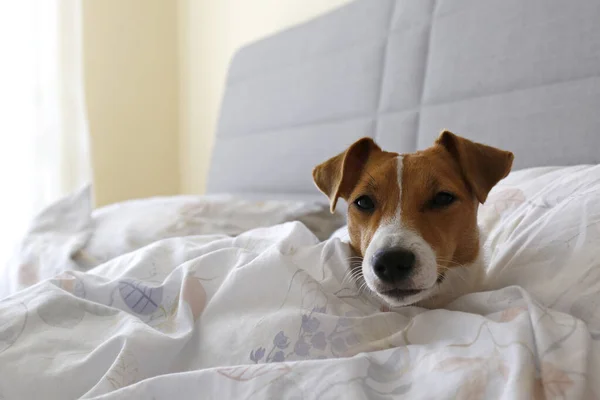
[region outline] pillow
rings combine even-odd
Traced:
[[[291,221],[301,221],[321,240],[325,240],[345,222],[342,214],[330,214],[329,205],[323,202],[275,200],[262,201],[241,199],[230,195],[158,197],[122,202],[92,211],[91,187],[86,187],[60,200],[43,211],[34,220],[5,272],[10,276],[5,279],[4,290],[12,292],[41,280],[53,277],[66,269],[89,269],[113,258],[140,248],[158,240],[173,237],[208,234],[220,234],[235,236],[255,228],[275,225]]]
[[[592,323],[594,329],[600,329],[600,316],[597,305],[600,301],[600,166],[581,165],[570,167],[534,168],[512,173],[494,188],[479,212],[479,221],[485,237],[485,245],[489,255],[486,288],[492,290],[514,285],[521,286],[545,305],[576,316]]]
[[[333,231],[343,224],[343,217],[339,214],[331,214],[326,203],[297,201],[272,200],[264,201],[246,200],[227,195],[183,196],[157,197],[123,202],[98,209],[92,213],[94,229],[89,241],[83,249],[74,256],[79,265],[93,266],[161,239],[184,236],[208,234],[222,234],[230,236],[236,236],[251,229],[275,225],[291,221],[301,221],[321,240],[327,239]]]

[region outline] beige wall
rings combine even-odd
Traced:
[[[169,0],[83,0],[83,11],[84,80],[91,138],[96,204],[101,205],[126,199],[163,194],[177,194],[180,190],[179,159],[179,87],[177,1]]]
[[[348,2],[348,0],[180,0],[179,16],[181,68],[180,82],[181,86],[180,139],[181,190],[187,193],[200,193],[204,191],[214,132],[229,61],[234,53],[240,46],[290,26],[304,21]]]
[[[83,0],[84,75],[92,151],[96,205],[102,205],[132,198],[181,193],[204,193],[214,132],[229,61],[237,49],[245,44],[311,18],[343,4],[349,0]]]

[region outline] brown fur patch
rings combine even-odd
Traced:
[[[365,251],[382,220],[393,218],[398,208],[400,197],[400,190],[398,186],[397,161],[398,154],[381,151],[375,151],[371,155],[361,174],[357,184],[352,191],[347,200],[349,204],[348,211],[348,228],[352,246],[362,257]],[[373,212],[367,213],[360,210],[353,204],[355,200],[364,195],[368,196],[375,202],[375,208]]]

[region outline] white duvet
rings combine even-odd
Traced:
[[[303,224],[296,222],[249,231],[235,238],[223,236],[176,237],[160,241],[107,262],[87,272],[67,271],[0,300],[0,399],[73,399],[77,398],[152,399],[397,399],[597,399],[600,394],[600,199],[600,166],[526,170],[509,175],[493,192],[479,214],[490,255],[488,291],[463,296],[443,311],[408,307],[393,311],[382,310],[356,289],[347,274],[348,245],[337,237],[321,243]]]

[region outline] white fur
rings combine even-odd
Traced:
[[[479,255],[473,263],[465,265],[461,267],[455,267],[447,271],[444,281],[440,284],[436,285],[436,289],[423,298],[423,300],[418,301],[418,305],[428,308],[437,308],[442,307],[461,296],[475,291],[482,286],[485,273],[483,252],[480,251]]]

